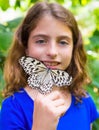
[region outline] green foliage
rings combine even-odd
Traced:
[[[9,21],[8,20],[5,24],[4,22],[4,26],[3,24],[0,24],[0,89],[1,91],[4,86],[4,81],[2,76],[3,74],[3,69],[5,58],[7,54],[7,51],[12,41],[13,35],[14,32],[16,28],[19,24],[19,22],[20,24],[22,20],[22,16],[21,18],[17,18],[13,20]],[[1,96],[0,97],[0,101],[1,103],[2,96]],[[0,96],[1,94],[0,92]]]
[[[1,45],[0,48],[2,51],[7,51],[5,50],[9,47],[12,37],[12,32],[3,32],[1,33],[0,34],[0,41]]]
[[[22,21],[22,17],[18,17],[20,18],[17,18],[13,20],[7,22],[6,24],[7,24],[6,28],[9,28],[11,30],[16,29],[16,28],[20,23]]]
[[[10,4],[9,6],[9,0],[0,0],[0,5],[1,9],[5,11],[5,10],[9,8]]]
[[[83,5],[89,4],[87,3],[91,1],[89,0],[72,0],[72,6],[75,6],[79,4],[80,5],[85,6]]]
[[[93,124],[92,130],[99,130],[99,119],[97,119]]]
[[[96,25],[96,27],[99,31],[99,7],[95,8],[93,13],[94,13]]]
[[[87,49],[92,50],[95,52],[98,52],[99,54],[99,30],[96,29],[91,37],[89,37],[89,39],[91,43],[91,44],[86,45]]]
[[[12,41],[13,35],[15,29],[19,24],[21,22],[22,18],[16,18],[16,19],[6,22],[5,25],[0,24],[0,48],[1,52],[7,53],[6,52],[10,45]]]

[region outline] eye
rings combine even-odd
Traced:
[[[47,43],[46,42],[46,41],[42,39],[38,40],[37,39],[36,43],[41,44]]]
[[[69,43],[67,41],[63,40],[62,39],[59,43],[62,45],[68,45]]]

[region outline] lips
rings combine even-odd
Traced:
[[[57,68],[60,63],[55,61],[44,61],[43,63],[49,68],[53,69],[57,69]]]

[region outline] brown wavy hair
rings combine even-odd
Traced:
[[[73,53],[71,62],[69,66],[66,70],[73,78],[73,80],[72,84],[68,87],[70,92],[76,96],[77,97],[81,97],[86,94],[85,93],[83,86],[87,83],[88,79],[86,68],[86,63],[87,59],[86,58],[86,54],[84,50],[82,38],[80,31],[79,31],[77,23],[72,13],[65,8],[60,5],[56,3],[39,2],[30,8],[26,16],[19,27],[18,28],[14,36],[13,43],[10,48],[5,62],[4,71],[4,77],[6,82],[6,86],[3,92],[5,98],[6,97],[11,95],[15,92],[18,91],[21,87],[25,87],[27,84],[27,77],[26,75],[20,66],[18,62],[19,58],[24,55],[26,55],[25,51],[27,47],[28,41],[29,36],[31,31],[36,28],[37,25],[40,20],[45,15],[52,16],[58,20],[64,23],[71,29],[73,38],[73,42],[74,46],[73,49]]]

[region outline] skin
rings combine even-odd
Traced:
[[[70,63],[72,56],[73,44],[72,33],[71,31],[66,25],[52,17],[46,16],[44,18],[40,20],[37,27],[31,32],[28,41],[28,47],[26,51],[27,55],[31,56],[32,57],[36,58],[44,63],[51,68],[55,68],[59,69],[64,70],[67,68]]]
[[[63,23],[57,20],[51,16],[44,16],[39,22],[36,28],[32,31],[31,32],[28,41],[28,46],[26,50],[26,54],[29,56],[33,57],[43,62],[46,66],[51,68],[52,69],[58,69],[65,70],[69,65],[71,61],[72,56],[73,44],[72,33],[70,29]],[[25,89],[30,97],[34,100],[34,106],[33,123],[32,130],[55,130],[57,129],[57,125],[59,121],[59,118],[67,111],[71,104],[71,95],[68,90],[64,91],[61,89],[54,87],[53,91],[49,94],[45,95],[40,94],[37,90],[31,89],[30,87],[26,86]]]

